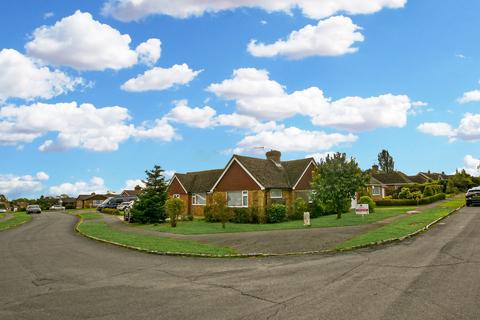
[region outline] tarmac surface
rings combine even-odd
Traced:
[[[34,216],[32,221],[20,227],[0,232],[0,319],[263,319],[480,319],[480,207],[463,209],[446,219],[426,233],[401,243],[342,254],[288,257],[236,259],[213,259],[187,258],[151,255],[97,242],[81,236],[72,231],[77,218],[63,213],[44,213]]]

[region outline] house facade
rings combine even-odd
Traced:
[[[130,190],[126,189],[122,191],[121,196],[125,197],[123,198],[132,197],[138,197],[141,193],[143,188],[138,185],[137,184],[133,190]]]
[[[178,198],[186,203],[186,212],[194,215],[202,216],[205,205],[212,204],[214,195],[220,193],[226,198],[228,206],[232,208],[250,208],[255,207],[261,210],[267,208],[274,203],[280,203],[290,207],[297,197],[301,197],[309,201],[311,190],[310,186],[316,164],[313,158],[302,159],[289,161],[281,161],[281,155],[279,151],[272,150],[266,153],[266,158],[264,159],[234,155],[227,164],[224,169],[195,172],[184,174],[175,174],[171,179],[168,190],[169,196]]]
[[[114,196],[114,194],[97,194],[93,193],[89,195],[79,195],[76,199],[76,208],[78,209],[91,208],[95,208],[108,198]]]

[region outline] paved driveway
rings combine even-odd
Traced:
[[[48,213],[32,217],[33,221],[19,228],[0,232],[0,319],[256,319],[480,319],[480,208],[465,208],[425,234],[397,245],[329,256],[282,257],[262,259],[198,259],[149,255],[92,241],[71,232],[77,218],[59,213]]]

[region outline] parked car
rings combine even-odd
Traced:
[[[480,185],[479,187],[475,187],[471,189],[468,190],[466,194],[466,206],[469,207],[473,205],[479,205],[480,203]]]
[[[131,205],[132,205],[134,201],[125,201],[123,202],[117,206],[117,209],[120,211],[124,211],[127,207],[131,207]]]
[[[113,209],[117,209],[117,206],[124,202],[129,202],[136,199],[136,197],[127,197],[118,196],[114,197],[110,197],[103,202],[97,207],[97,211],[102,212],[103,209],[108,208]]]
[[[65,207],[60,205],[54,205],[50,207],[50,210],[55,210],[59,211],[58,210],[62,211],[65,210]]]
[[[6,209],[2,208],[0,208],[0,213],[5,213],[8,211]]]
[[[40,214],[42,212],[40,206],[38,205],[28,205],[26,209],[27,214],[37,213]]]

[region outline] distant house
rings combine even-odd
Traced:
[[[281,161],[281,152],[273,150],[266,153],[265,159],[233,155],[224,169],[220,169],[182,174],[176,173],[171,179],[168,190],[170,196],[182,199],[187,205],[187,211],[195,215],[203,215],[204,206],[212,203],[213,195],[219,192],[225,196],[228,206],[234,208],[243,208],[256,207],[262,209],[268,208],[273,203],[280,203],[291,206],[296,198],[300,197],[309,202],[311,191],[311,183],[314,169],[316,165],[315,160],[311,158],[287,161]]]
[[[391,190],[395,190],[408,185],[412,184],[412,181],[403,173],[399,171],[387,173],[383,172],[375,172],[371,173],[371,177],[367,187],[372,195],[373,200],[379,200],[383,199],[386,195],[387,191]]]
[[[132,190],[128,190],[126,189],[122,191],[121,195],[124,197],[137,197],[141,194],[142,190],[142,188],[138,185]]]
[[[68,209],[72,209],[76,208],[76,198],[68,197],[64,197],[59,200],[59,204],[60,204],[66,208]]]
[[[76,207],[77,209],[90,208],[95,208],[99,205],[104,201],[110,197],[115,196],[114,194],[97,194],[93,193],[89,195],[79,195],[76,199]]]

